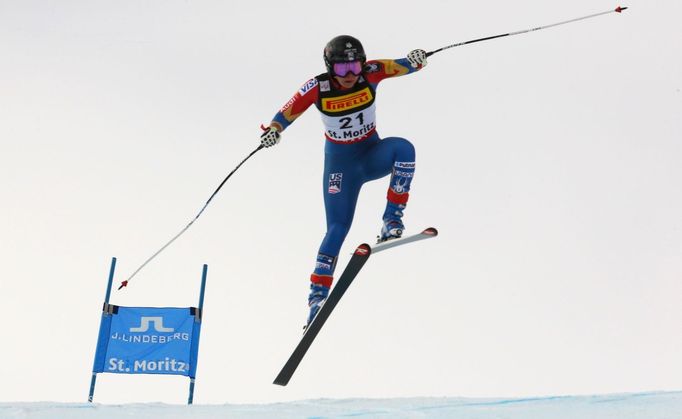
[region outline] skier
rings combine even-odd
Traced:
[[[310,293],[308,299],[309,313],[306,326],[310,324],[328,296],[338,255],[351,225],[360,189],[364,183],[391,174],[379,242],[401,237],[404,229],[402,219],[415,169],[415,149],[407,139],[395,137],[380,138],[376,131],[375,110],[376,89],[379,82],[387,78],[409,74],[419,70],[427,64],[426,51],[419,49],[411,51],[404,59],[367,61],[361,42],[352,36],[342,35],[334,38],[326,45],[323,56],[327,71],[307,81],[274,117],[261,136],[261,144],[267,148],[279,143],[282,132],[314,103],[322,115],[326,136],[323,188],[327,230],[318,252],[314,271],[311,276]]]

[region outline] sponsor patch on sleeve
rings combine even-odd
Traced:
[[[380,68],[380,63],[375,61],[371,61],[373,62],[368,62],[365,67],[365,72],[370,73],[375,73],[380,71],[381,67]]]
[[[299,90],[299,94],[302,96],[304,95],[311,90],[316,86],[317,86],[318,82],[316,78],[312,78],[305,83],[303,85]]]

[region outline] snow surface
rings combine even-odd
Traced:
[[[194,419],[231,418],[337,418],[348,417],[371,418],[455,418],[478,419],[537,419],[541,418],[566,419],[682,419],[682,392],[657,392],[653,393],[623,394],[590,396],[568,396],[537,398],[499,399],[435,398],[372,399],[322,399],[270,404],[239,404],[183,406],[163,404],[135,404],[109,405],[81,403],[53,403],[47,402],[29,403],[0,403],[0,418],[54,419],[85,418],[103,419],[127,417],[136,418]]]

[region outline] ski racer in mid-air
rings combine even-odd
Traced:
[[[426,51],[419,49],[411,51],[404,59],[367,61],[361,42],[352,36],[342,35],[334,38],[326,45],[323,56],[327,71],[307,81],[274,117],[261,136],[261,144],[267,148],[278,144],[282,132],[314,103],[322,115],[326,136],[323,188],[327,230],[318,252],[315,268],[310,278],[309,311],[307,325],[311,322],[328,296],[338,255],[351,226],[360,189],[364,183],[391,175],[386,207],[382,217],[383,223],[378,241],[384,241],[401,237],[404,229],[402,219],[415,169],[415,149],[407,139],[396,137],[380,138],[376,130],[375,109],[376,87],[382,80],[415,72],[426,66]]]

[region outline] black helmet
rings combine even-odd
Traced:
[[[348,35],[340,35],[328,42],[324,50],[324,60],[328,73],[333,75],[333,64],[346,62],[359,61],[364,65],[366,61],[366,56],[362,45],[358,39]]]

